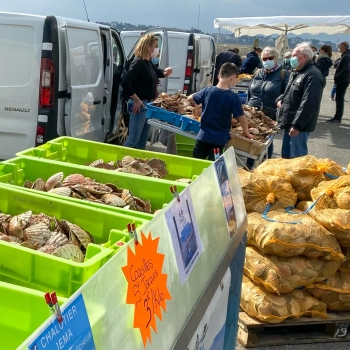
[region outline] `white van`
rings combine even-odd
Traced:
[[[100,24],[53,16],[42,16],[0,12],[0,159],[7,159],[15,156],[16,152],[42,144],[58,136],[69,136],[102,142],[109,142],[118,137],[121,111],[120,84],[125,69],[126,59],[119,35],[114,29]],[[161,52],[160,69],[169,66],[167,46],[167,31],[159,28],[148,32],[154,33],[162,43]],[[163,79],[163,92],[167,87],[167,79]]]
[[[173,68],[173,73],[168,79],[168,93],[173,94],[180,90],[185,94],[189,95],[203,88],[212,84],[213,75],[213,71],[215,64],[215,44],[213,38],[208,35],[180,32],[168,31],[169,66]],[[140,31],[120,31],[120,37],[126,52],[129,52],[144,32]]]

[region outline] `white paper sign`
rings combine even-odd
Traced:
[[[200,255],[203,251],[203,244],[200,238],[194,212],[191,194],[189,188],[187,188],[179,195],[180,201],[175,200],[168,210],[166,211],[165,216],[169,230],[171,234],[174,249],[180,277],[181,284],[183,285],[188,278]]]

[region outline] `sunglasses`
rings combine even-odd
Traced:
[[[262,58],[263,61],[272,60],[274,60],[274,56],[269,56],[271,57],[266,57]]]

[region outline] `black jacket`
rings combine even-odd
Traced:
[[[243,62],[242,66],[240,70],[240,73],[245,74],[253,74],[256,68],[262,68],[262,64],[260,59],[257,53],[253,51],[249,53],[248,53],[246,58]]]
[[[279,112],[279,124],[282,129],[288,129],[292,127],[302,132],[311,132],[315,130],[319,113],[323,91],[325,84],[325,79],[319,70],[315,66],[311,59],[301,70],[292,72],[284,95],[280,96],[277,100],[283,102]]]
[[[335,73],[334,80],[335,84],[344,84],[349,83],[350,77],[350,49],[347,49],[342,55]]]
[[[280,66],[276,71],[269,73],[265,74],[262,68],[257,74],[253,76],[248,92],[248,105],[254,107],[258,108],[262,108],[265,114],[274,120],[276,120],[276,99],[282,94],[283,94],[287,86],[290,74],[288,71]]]
[[[316,62],[316,68],[318,68],[321,72],[324,77],[327,77],[329,74],[329,70],[331,66],[332,68],[333,63],[331,59],[327,56],[328,57],[319,57]]]
[[[215,68],[214,79],[217,80],[218,78],[219,71],[222,65],[229,62],[233,63],[237,66],[238,70],[242,65],[242,58],[235,52],[231,50],[226,51],[228,52],[222,52],[217,55],[216,59]]]
[[[131,64],[129,69],[125,75],[121,83],[123,90],[123,96],[126,98],[131,96],[135,94],[142,100],[146,100],[150,101],[156,98],[157,92],[158,78],[164,78],[164,74],[163,70],[157,68],[152,64],[150,60],[144,60],[140,57],[136,57]]]

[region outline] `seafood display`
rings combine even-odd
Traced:
[[[243,80],[251,80],[253,76],[252,74],[239,74],[237,78],[237,83],[238,83]]]
[[[201,107],[196,105],[192,103],[187,100],[187,96],[178,91],[175,95],[169,95],[165,93],[161,93],[157,99],[153,103],[154,106],[167,110],[167,111],[177,113],[186,116],[186,117],[200,121],[201,113]]]
[[[153,158],[149,160],[145,159],[135,158],[130,156],[126,156],[121,160],[105,162],[102,158],[95,161],[86,165],[96,168],[100,168],[110,170],[114,170],[118,172],[129,173],[139,175],[164,179],[168,173],[166,167],[166,163],[162,160],[157,158]]]
[[[149,200],[144,200],[135,196],[127,189],[119,188],[113,184],[105,184],[99,183],[92,179],[81,174],[72,174],[65,177],[62,171],[50,177],[47,181],[40,178],[32,182],[28,180],[24,182],[24,187],[55,194],[108,205],[121,208],[134,210],[147,213],[151,213],[151,205]]]
[[[259,111],[252,107],[243,104],[244,115],[245,114],[248,120],[248,126],[250,134],[252,134],[254,140],[264,143],[268,137],[277,133],[278,131],[277,122],[268,117],[261,111]],[[231,130],[231,135],[243,135],[243,129],[238,120],[232,117]]]
[[[28,212],[13,216],[2,213],[0,213],[0,240],[8,242],[12,244],[35,250],[76,262],[84,262],[84,257],[88,244],[95,242],[93,236],[82,228],[66,220],[60,220],[55,217],[51,217],[42,213],[34,215],[30,209]]]

